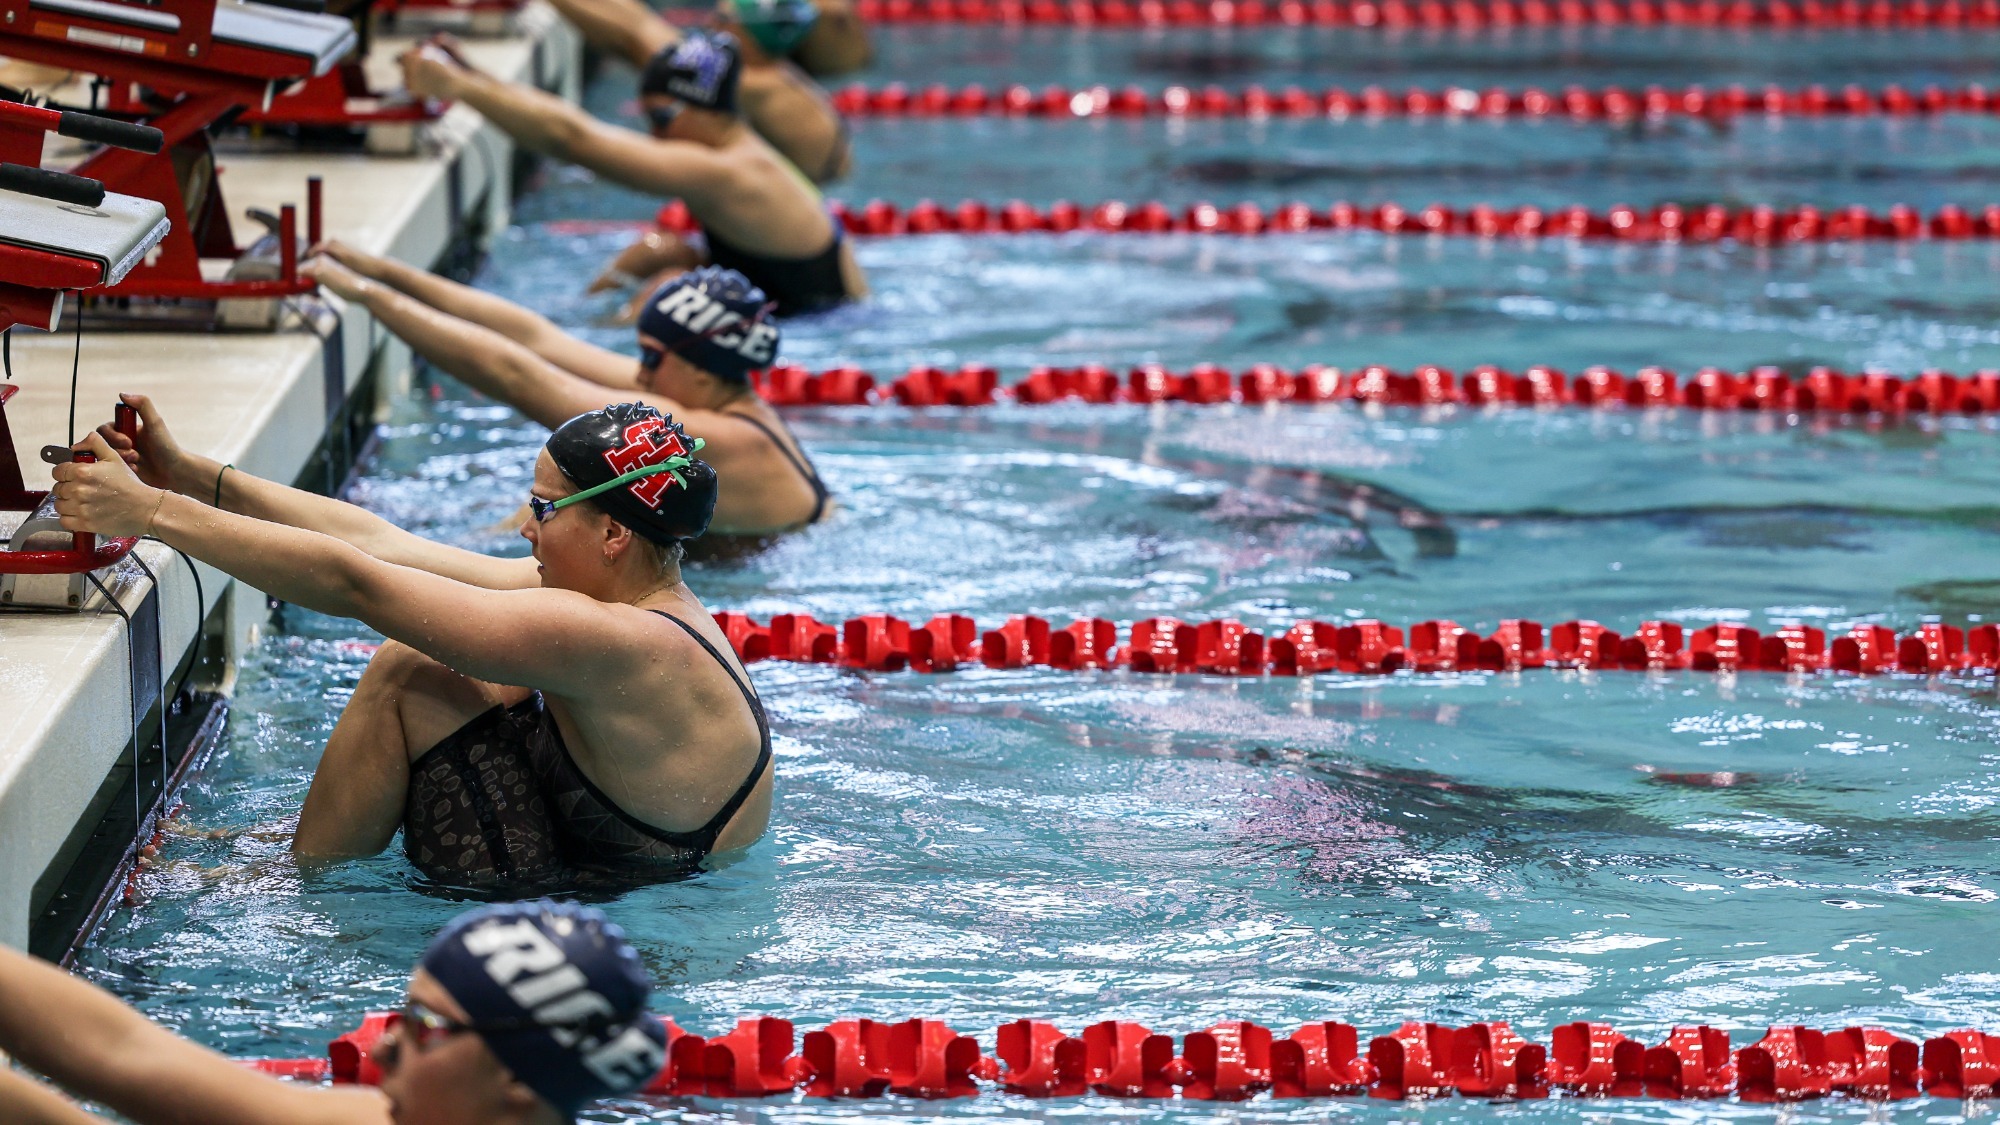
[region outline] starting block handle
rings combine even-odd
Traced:
[[[62,136],[103,144],[148,154],[158,154],[164,148],[164,134],[157,128],[74,111],[61,111],[57,131]]]
[[[97,180],[65,173],[11,163],[0,163],[0,188],[65,203],[94,209],[102,204],[106,194],[103,184]]]

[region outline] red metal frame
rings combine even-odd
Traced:
[[[107,567],[121,561],[136,543],[139,537],[118,537],[99,542],[94,534],[72,532],[72,547],[68,550],[20,552],[0,551],[0,574],[78,574]],[[11,432],[5,413],[5,404],[19,389],[17,385],[0,383],[0,511],[34,512],[49,494],[44,490],[28,490],[21,475]],[[121,403],[116,410],[116,423],[121,432],[136,434],[136,412]],[[80,461],[89,455],[78,455]]]
[[[239,107],[264,107],[274,84],[311,78],[297,57],[216,41],[211,29],[218,0],[163,0],[159,3],[125,5],[152,16],[167,15],[179,20],[176,30],[127,24],[76,13],[31,9],[31,0],[0,0],[0,55],[101,75],[113,79],[111,110],[142,115],[165,135],[165,148],[157,156],[109,147],[71,171],[102,182],[108,190],[156,200],[166,207],[172,228],[155,252],[116,286],[89,290],[93,296],[181,299],[274,298],[311,292],[316,284],[297,275],[295,246],[287,239],[282,274],[277,280],[208,281],[201,275],[200,258],[234,258],[239,252],[218,184],[211,183],[195,210],[186,197],[175,165],[213,164],[207,129]],[[41,141],[36,133],[30,157],[25,136],[11,137],[0,158],[38,167]],[[180,95],[166,110],[151,114],[136,88],[143,85],[154,92]],[[317,212],[308,215],[308,226],[318,227]]]
[[[238,118],[239,123],[256,125],[347,126],[360,127],[379,124],[422,124],[442,118],[446,106],[428,98],[395,105],[358,108],[352,103],[382,97],[370,88],[361,61],[352,59],[325,74],[308,79],[278,96],[269,108],[249,110]]]

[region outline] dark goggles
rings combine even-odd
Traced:
[[[643,106],[643,112],[650,129],[656,133],[666,133],[686,108],[686,104],[676,101],[669,104],[650,104]]]
[[[537,524],[545,521],[559,509],[597,496],[637,480],[662,473],[671,474],[684,489],[688,485],[680,470],[690,467],[693,462],[689,455],[674,455],[657,464],[643,466],[581,491],[555,500],[548,500],[531,494],[527,503]],[[698,453],[705,445],[705,439],[691,438],[691,453]]]
[[[530,1018],[483,1021],[459,1021],[438,1012],[415,1000],[408,1000],[400,1012],[392,1018],[388,1031],[370,1054],[378,1066],[385,1070],[393,1069],[400,1062],[402,1047],[407,1040],[417,1053],[423,1053],[438,1041],[460,1034],[499,1034],[512,1032],[546,1030],[582,1031],[607,1024],[602,1018],[562,1023],[547,1023]]]

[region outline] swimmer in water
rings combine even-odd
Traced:
[[[819,12],[809,0],[745,0],[719,9],[715,27],[736,37],[743,64],[739,93],[744,119],[775,149],[817,184],[825,184],[846,175],[851,163],[851,146],[847,127],[824,90],[784,56],[816,26]],[[684,40],[684,33],[638,0],[553,0],[554,5],[597,50],[624,58],[643,71],[657,57],[670,54]]]
[[[635,1093],[656,1076],[665,1060],[667,1031],[645,1008],[651,982],[621,930],[596,909],[545,901],[480,907],[460,915],[437,935],[412,972],[401,1013],[368,1057],[381,1069],[380,1086],[314,1086],[279,1080],[161,1027],[104,990],[45,962],[0,946],[0,1050],[62,1088],[141,1125],[564,1125],[592,1101]],[[82,1110],[54,1090],[0,1063],[0,1120],[12,1125],[102,1125],[106,1119]]]
[[[641,253],[623,254],[613,268],[630,277],[654,279],[709,263],[737,270],[769,295],[781,317],[818,310],[867,295],[866,283],[850,246],[816,188],[749,126],[739,114],[738,87],[742,68],[734,38],[697,30],[648,64],[640,88],[649,134],[601,122],[581,108],[527,84],[503,82],[470,67],[437,42],[419,46],[401,56],[406,86],[413,94],[465,102],[530,150],[582,165],[601,176],[635,190],[681,199],[704,233],[696,239],[656,231]]]
[[[711,856],[754,843],[768,823],[774,783],[765,711],[721,631],[681,577],[683,544],[705,532],[716,502],[716,474],[697,439],[649,405],[627,403],[594,409],[559,425],[537,459],[522,535],[533,545],[530,558],[497,558],[423,540],[354,505],[266,481],[180,449],[146,396],[126,395],[142,423],[135,441],[104,427],[78,446],[99,460],[55,466],[53,498],[63,528],[112,536],[149,534],[279,599],[327,614],[358,619],[385,635],[332,732],[301,812],[292,852],[313,862],[376,854],[402,829],[405,853],[424,874],[446,885],[520,889],[681,877]]]
[[[688,424],[707,441],[703,454],[722,480],[712,530],[724,535],[762,536],[817,523],[830,509],[829,492],[805,452],[777,413],[759,398],[749,379],[751,370],[769,367],[777,356],[781,336],[765,295],[736,272],[707,266],[669,280],[651,294],[637,323],[639,360],[575,339],[544,318],[508,301],[398,262],[330,241],[302,271],[338,294],[367,308],[379,322],[444,371],[552,428],[575,415],[632,394]]]

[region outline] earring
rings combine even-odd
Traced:
[[[608,568],[615,565],[615,559],[608,553],[603,556],[604,565]]]

